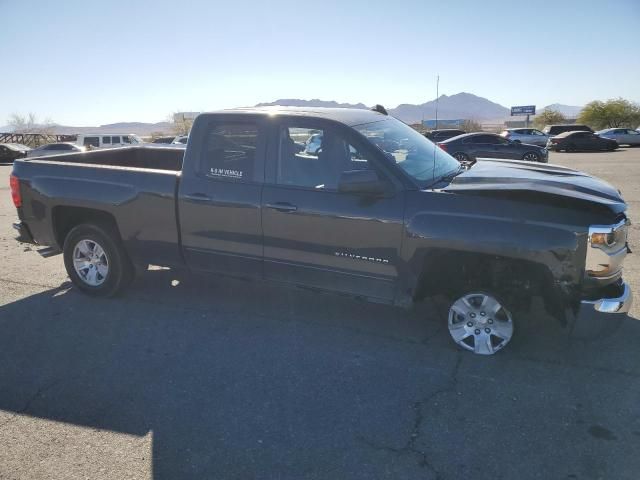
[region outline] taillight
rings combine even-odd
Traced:
[[[12,199],[14,204],[16,208],[22,207],[22,201],[19,184],[19,181],[17,177],[13,175],[10,175],[10,187]]]
[[[440,143],[436,144],[444,151],[447,151],[447,147],[446,144]]]

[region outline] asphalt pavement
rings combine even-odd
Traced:
[[[42,259],[34,247],[16,243],[10,224],[16,218],[8,189],[9,166],[0,166],[0,479],[381,479],[636,479],[640,477],[640,260],[637,254],[628,256],[624,276],[632,285],[637,302],[629,316],[607,316],[584,311],[574,330],[566,330],[545,314],[538,303],[517,326],[517,335],[506,350],[492,357],[478,357],[458,349],[447,336],[444,306],[436,300],[409,311],[272,284],[180,274],[166,269],[152,269],[139,276],[124,297],[106,300],[85,297],[70,286],[60,256]],[[631,218],[640,220],[640,147],[609,153],[552,153],[551,161],[603,177],[624,192]],[[640,222],[632,227],[631,248],[640,248]]]

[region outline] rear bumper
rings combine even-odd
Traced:
[[[620,281],[608,288],[605,295],[601,298],[584,300],[580,303],[584,306],[592,307],[595,311],[603,313],[628,313],[632,306],[633,298],[632,292],[628,284],[620,280]]]
[[[31,232],[28,227],[24,222],[20,221],[15,223],[11,226],[18,232],[17,240],[21,242],[34,244],[36,243]]]

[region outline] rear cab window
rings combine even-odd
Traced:
[[[259,162],[257,158],[258,152],[262,150],[261,146],[264,142],[264,135],[257,122],[241,121],[231,121],[227,122],[215,122],[211,124],[204,138],[198,165],[198,174],[214,180],[220,180],[238,182],[254,182],[261,181],[263,174],[257,166]]]

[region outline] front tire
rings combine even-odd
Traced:
[[[469,163],[470,161],[470,159],[468,155],[462,152],[457,152],[453,154],[453,157],[461,163]]]
[[[70,279],[78,289],[89,295],[103,297],[112,297],[128,286],[134,275],[134,269],[128,257],[117,232],[106,225],[82,224],[73,228],[66,237],[63,248],[64,264]]]
[[[537,153],[533,152],[528,152],[523,155],[522,160],[525,161],[536,162],[540,162],[540,157]]]
[[[462,348],[479,355],[492,355],[501,350],[512,340],[514,330],[513,315],[494,294],[479,290],[466,293],[454,299],[450,305],[447,321],[449,332],[454,342]]]

